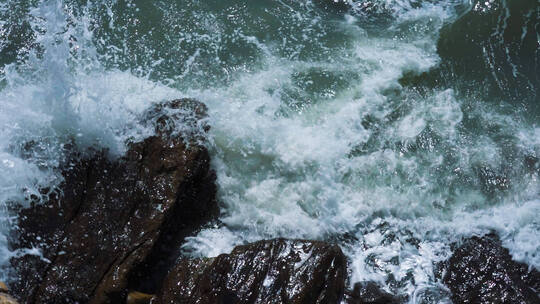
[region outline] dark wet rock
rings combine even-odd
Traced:
[[[199,142],[199,138],[174,133],[173,123],[192,123],[198,126],[200,118],[204,116],[205,106],[192,100],[178,100],[152,108],[144,119],[145,123],[156,124],[157,135],[136,143],[132,143],[124,156],[117,159],[110,159],[105,151],[97,152],[89,157],[72,156],[65,165],[63,172],[65,180],[60,188],[47,194],[50,199],[44,204],[34,204],[29,208],[20,211],[19,228],[12,245],[16,248],[40,247],[42,254],[41,258],[34,255],[24,255],[11,261],[18,274],[18,280],[11,284],[16,295],[25,303],[123,303],[127,294],[128,284],[138,284],[134,272],[154,271],[154,260],[167,261],[170,253],[177,249],[182,238],[217,214],[217,206],[215,200],[215,173],[210,169],[208,152]]]
[[[402,302],[401,299],[381,289],[377,283],[370,281],[365,282],[361,282],[355,283],[352,291],[347,293],[346,303],[349,304],[397,304]]]
[[[540,172],[540,162],[538,158],[538,157],[531,155],[526,155],[524,159],[524,163],[525,167],[529,172],[530,173]]]
[[[276,239],[256,242],[251,244],[236,247],[230,254],[224,254],[212,259],[181,259],[168,275],[157,298],[157,303],[186,303],[213,304],[228,303],[232,304],[265,303],[292,303],[296,304],[333,303],[337,304],[342,298],[346,276],[346,260],[339,246],[317,241]]]
[[[443,280],[452,292],[452,299],[454,303],[475,303],[479,304],[486,303],[540,303],[538,292],[540,288],[540,273],[533,269],[529,271],[527,265],[513,261],[507,249],[502,247],[499,239],[494,235],[487,235],[483,237],[473,237],[466,240],[460,247],[456,249],[447,263],[447,269]]]

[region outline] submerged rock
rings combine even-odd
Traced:
[[[452,292],[452,299],[454,303],[473,303],[477,304],[488,303],[540,303],[540,298],[537,294],[540,290],[540,273],[534,269],[529,270],[527,265],[513,261],[508,250],[501,246],[500,240],[494,235],[487,235],[483,237],[473,237],[465,241],[453,254],[448,263],[448,267],[443,280]]]
[[[537,0],[514,0],[504,1],[500,0],[484,1],[477,0],[472,2],[472,7],[453,23],[445,27],[441,31],[438,43],[438,52],[444,62],[450,64],[452,72],[465,77],[470,81],[479,81],[490,85],[492,89],[499,90],[499,94],[514,98],[518,101],[525,99],[536,100],[539,88],[539,64],[540,52],[538,48],[538,40],[536,35],[537,17],[535,16],[538,5]]]
[[[346,299],[346,304],[397,304],[403,302],[397,297],[393,296],[393,295],[382,290],[380,286],[374,282],[368,281],[366,282],[361,282],[355,283],[352,292],[349,292]]]
[[[147,114],[145,123],[155,123],[157,135],[131,145],[124,157],[114,160],[109,159],[104,151],[87,158],[73,157],[63,171],[65,181],[58,191],[52,192],[46,204],[35,204],[30,208],[21,210],[18,234],[14,236],[13,246],[17,248],[31,248],[38,245],[43,256],[27,255],[12,259],[12,264],[20,277],[12,285],[16,295],[25,303],[116,303],[125,302],[128,284],[138,285],[134,273],[147,271],[156,265],[150,259],[165,261],[170,253],[177,249],[182,238],[216,215],[217,209],[215,198],[215,175],[209,166],[209,154],[197,138],[172,133],[171,123],[190,114],[196,119],[204,116],[204,105],[192,100],[178,100],[156,107]]]
[[[317,241],[276,239],[256,242],[251,244],[236,247],[230,254],[224,254],[212,259],[181,259],[168,275],[156,299],[157,303],[241,304],[256,303],[292,303],[296,304],[339,303],[342,298],[346,276],[346,260],[339,246]]]
[[[480,96],[485,100],[496,102],[501,99],[517,105],[536,118],[540,112],[538,100],[540,96],[540,49],[537,36],[538,20],[538,0],[472,0],[463,7],[459,4],[456,8],[461,12],[455,20],[441,28],[437,45],[437,52],[441,60],[438,66],[420,75],[413,73],[406,73],[400,80],[401,84],[413,87],[421,91],[431,88],[445,89],[452,88],[466,96]]]

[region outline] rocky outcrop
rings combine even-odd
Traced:
[[[538,292],[540,292],[540,273],[532,268],[530,272],[527,265],[513,261],[507,249],[502,247],[499,239],[494,235],[487,235],[483,237],[473,237],[467,240],[458,248],[454,252],[448,262],[446,273],[443,280],[452,292],[452,299],[454,303],[473,303],[477,304],[498,303],[540,303]]]
[[[153,107],[143,118],[143,123],[155,125],[156,135],[139,142],[131,144],[126,154],[117,160],[110,159],[105,152],[96,152],[90,157],[71,156],[63,169],[65,181],[60,188],[50,192],[46,204],[35,204],[30,208],[21,210],[18,234],[14,235],[13,248],[40,248],[43,256],[27,255],[11,260],[18,275],[18,280],[12,283],[13,290],[23,303],[124,303],[129,285],[140,285],[139,276],[167,267],[160,264],[177,258],[170,253],[177,251],[181,239],[217,214],[215,176],[209,165],[209,154],[195,134],[177,133],[181,126],[174,123],[188,124],[186,130],[209,129],[202,122],[206,106],[195,101],[184,99]]]
[[[316,241],[273,239],[236,247],[230,254],[224,254],[212,259],[181,259],[168,275],[156,299],[157,303],[239,304],[272,303],[287,303],[302,304],[327,303],[337,304],[342,298],[346,276],[346,260],[339,246]]]

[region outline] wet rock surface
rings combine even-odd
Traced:
[[[156,299],[157,303],[206,303],[211,304],[284,303],[306,304],[323,303],[339,303],[343,294],[346,275],[346,260],[339,246],[316,241],[273,239],[236,247],[230,254],[224,254],[212,259],[181,259],[168,275]]]
[[[355,283],[352,291],[348,291],[346,295],[346,304],[396,304],[406,302],[401,299],[381,289],[379,285],[375,282],[369,281],[361,282]]]
[[[144,122],[156,125],[156,135],[130,145],[125,155],[118,159],[110,159],[105,152],[97,152],[91,157],[71,156],[62,173],[66,179],[61,187],[46,194],[50,199],[44,204],[36,204],[19,212],[19,230],[13,237],[12,246],[16,248],[40,248],[43,256],[27,255],[12,259],[11,263],[18,274],[18,280],[11,284],[15,295],[24,303],[124,303],[129,284],[138,285],[137,274],[142,275],[146,272],[156,273],[161,265],[155,264],[155,260],[162,262],[172,259],[169,255],[176,249],[184,237],[217,214],[215,175],[209,166],[209,156],[207,150],[199,143],[200,138],[173,133],[175,123],[192,123],[192,127],[208,128],[199,122],[205,111],[204,105],[192,100],[178,100],[153,107],[146,115]]]
[[[458,248],[454,252],[452,256],[448,261],[446,273],[443,280],[452,292],[452,302],[457,303],[533,303],[540,303],[540,298],[537,294],[540,290],[540,273],[534,269],[529,270],[527,265],[513,261],[507,249],[502,246],[500,241],[495,235],[491,234],[483,237],[473,237],[467,240]]]

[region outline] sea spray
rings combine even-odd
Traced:
[[[495,231],[516,259],[540,268],[538,248],[539,163],[540,147],[538,121],[525,116],[521,106],[500,96],[495,100],[464,88],[457,79],[438,86],[421,81],[422,74],[438,68],[441,60],[437,52],[438,32],[446,24],[452,23],[471,8],[467,1],[346,1],[337,7],[325,1],[274,1],[261,3],[254,1],[100,1],[28,1],[27,19],[33,34],[17,42],[3,36],[2,46],[20,43],[19,57],[3,64],[0,121],[0,175],[3,236],[16,223],[7,210],[8,201],[22,201],[41,187],[60,182],[57,170],[63,154],[62,144],[74,142],[82,148],[93,146],[109,148],[113,157],[123,152],[127,141],[147,137],[151,132],[137,123],[137,117],[153,102],[186,96],[199,99],[209,106],[209,148],[217,175],[222,213],[219,224],[189,239],[183,249],[187,255],[214,256],[231,250],[234,245],[266,238],[280,237],[321,239],[338,243],[350,258],[350,282],[373,279],[395,293],[406,293],[412,303],[449,301],[437,273],[437,263],[449,257],[451,243],[463,237]],[[4,264],[9,256],[5,242],[0,245]]]
[[[0,139],[0,211],[0,264],[6,267],[10,257],[15,254],[39,253],[39,247],[27,252],[10,252],[6,241],[11,229],[15,229],[17,221],[12,208],[19,204],[26,206],[30,200],[46,199],[42,189],[52,189],[63,180],[58,170],[66,151],[64,147],[76,145],[82,150],[88,147],[107,148],[112,158],[124,152],[127,140],[136,141],[153,133],[138,123],[140,114],[152,103],[175,98],[180,95],[177,91],[146,79],[137,77],[128,71],[108,70],[103,69],[92,43],[92,34],[84,18],[79,19],[71,13],[69,6],[61,1],[43,1],[27,11],[28,24],[34,31],[30,41],[18,41],[36,46],[16,60],[3,66],[3,87],[0,93],[1,106],[0,117],[1,134]],[[15,3],[8,2],[3,8],[10,10]],[[0,280],[6,280],[7,271],[3,271]]]

